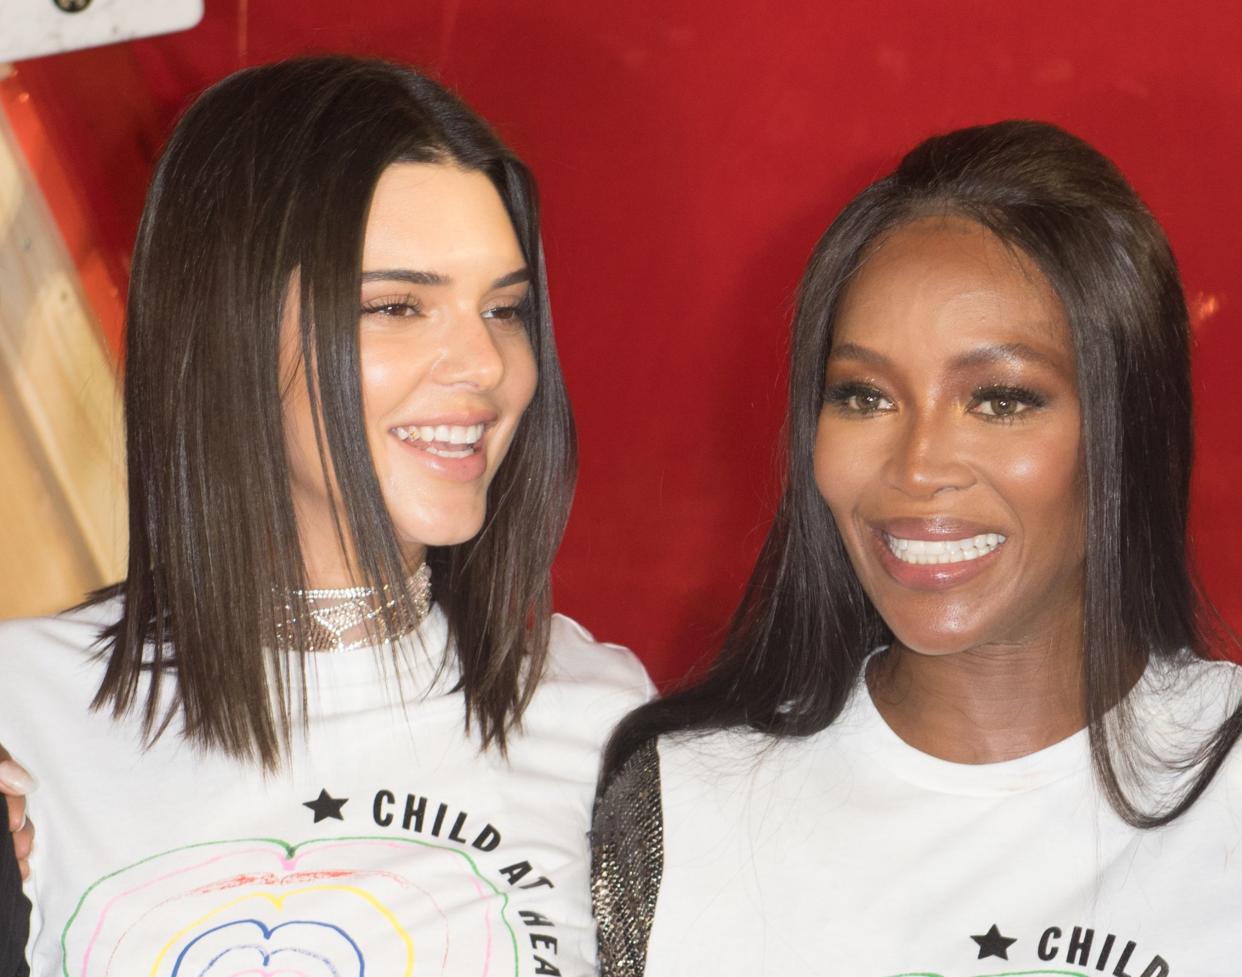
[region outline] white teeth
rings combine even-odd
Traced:
[[[466,451],[432,451],[444,457],[464,457],[473,453],[473,448],[482,438],[485,428],[484,423],[465,426],[459,425],[417,426],[399,427],[393,428],[392,432],[402,441],[420,441],[426,443],[429,451],[431,444],[471,446]]]
[[[891,552],[902,562],[918,565],[933,565],[963,562],[973,560],[992,552],[1005,542],[1006,537],[1000,534],[989,533],[955,540],[931,540],[907,539],[884,534],[884,539]]]
[[[448,429],[449,435],[447,439],[452,444],[473,444],[481,438],[483,431],[483,424],[467,426],[453,426]],[[437,440],[447,440],[438,436]],[[436,434],[439,434],[439,427]]]

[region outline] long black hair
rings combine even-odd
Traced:
[[[1121,785],[1135,767],[1125,693],[1148,659],[1174,659],[1185,650],[1206,658],[1203,602],[1188,567],[1186,543],[1192,440],[1188,314],[1174,258],[1159,225],[1114,165],[1082,140],[1048,123],[1009,121],[960,130],[926,140],[904,157],[894,172],[869,186],[849,203],[818,242],[801,284],[793,332],[784,488],[779,507],[720,655],[702,682],[638,710],[618,727],[605,758],[606,778],[642,743],[663,732],[748,727],[777,736],[803,736],[822,730],[840,715],[869,652],[893,637],[857,580],[835,522],[814,481],[812,454],[836,312],[842,296],[871,246],[893,230],[920,217],[945,213],[973,220],[1033,259],[1059,295],[1072,333],[1082,411],[1086,506],[1085,603],[1082,639],[1086,715],[1096,776],[1117,813],[1137,827],[1163,825],[1183,813],[1201,794],[1242,732],[1242,710],[1233,713],[1201,749],[1192,785],[1161,811],[1148,810]]]
[[[364,583],[403,594],[407,574],[372,464],[363,427],[357,330],[364,230],[375,185],[386,167],[399,162],[440,162],[483,173],[495,185],[511,219],[533,281],[528,329],[538,370],[538,388],[490,488],[484,529],[469,542],[429,550],[435,600],[444,609],[460,666],[468,727],[475,722],[484,745],[500,746],[530,699],[546,653],[550,610],[550,566],[566,522],[576,468],[576,440],[553,341],[534,181],[526,167],[472,110],[445,88],[403,65],[332,56],[307,58],[240,71],[203,93],[177,126],[155,170],[138,235],[128,299],[125,380],[130,542],[127,578],[102,595],[123,597],[121,620],[105,634],[106,672],[95,701],[118,715],[140,705],[147,735],[154,740],[177,715],[189,740],[270,766],[278,763],[297,712],[301,656],[264,656],[263,649],[304,645],[305,606],[294,608],[294,625],[277,634],[286,601],[307,585],[291,497],[278,371],[280,322],[288,284],[298,281],[303,372],[316,420],[321,461],[336,485],[341,549],[354,551]]]

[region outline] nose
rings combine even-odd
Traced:
[[[968,488],[974,481],[974,474],[967,457],[967,440],[956,419],[944,413],[912,411],[906,415],[905,423],[896,434],[887,466],[887,480],[893,487],[912,498],[927,499],[945,491]]]
[[[463,311],[451,315],[443,330],[441,350],[433,370],[434,379],[445,385],[463,385],[482,390],[491,389],[498,385],[504,377],[506,364],[503,350],[487,321],[475,311]]]

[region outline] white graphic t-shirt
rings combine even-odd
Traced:
[[[1234,977],[1242,974],[1242,750],[1235,749],[1212,785],[1190,811],[1167,828],[1141,832],[1124,824],[1101,797],[1091,774],[1086,731],[1032,755],[1012,761],[978,766],[948,763],[914,750],[889,730],[861,684],[838,722],[811,738],[776,742],[747,732],[664,738],[659,747],[664,819],[664,871],[648,951],[647,977],[832,975],[843,977]],[[1227,664],[1191,663],[1183,670],[1152,666],[1131,697],[1139,726],[1163,749],[1198,740],[1222,720],[1242,692],[1242,670]]]
[[[593,928],[589,913],[587,828],[601,747],[616,720],[652,694],[643,668],[627,650],[598,643],[566,617],[554,618],[548,671],[505,758],[463,734],[463,702],[452,667],[437,671],[445,653],[446,622],[437,609],[423,624],[413,666],[400,676],[403,706],[389,655],[371,649],[314,655],[308,681],[310,732],[297,737],[287,766],[273,774],[192,747],[171,731],[144,753],[136,721],[89,709],[103,669],[88,651],[101,626],[118,613],[112,604],[54,618],[0,625],[0,739],[41,781],[28,806],[39,830],[28,891],[36,907],[28,952],[35,977],[368,977],[588,975],[593,972]]]

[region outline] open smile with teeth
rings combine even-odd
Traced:
[[[977,559],[994,551],[1005,542],[1006,536],[993,533],[984,534],[952,540],[925,540],[900,538],[883,533],[883,540],[896,558],[906,563],[924,565],[958,563]]]
[[[454,425],[444,425],[432,426],[428,425],[396,427],[391,432],[401,441],[409,443],[435,456],[450,459],[466,458],[476,453],[485,429],[484,423],[464,426]]]

